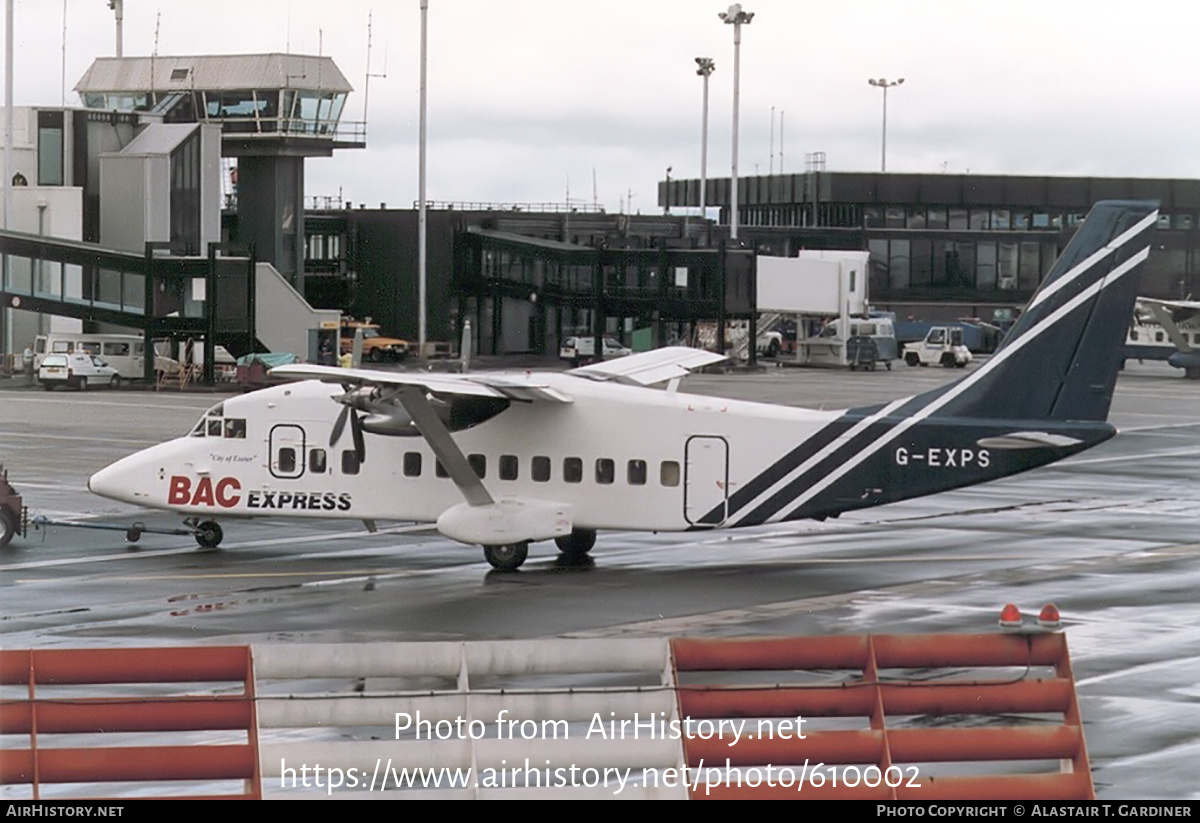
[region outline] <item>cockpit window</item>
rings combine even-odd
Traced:
[[[218,418],[209,418],[207,422],[207,436],[212,437],[221,437],[222,429],[222,421]]]
[[[224,424],[224,438],[243,439],[246,437],[246,420],[243,418],[226,418]]]
[[[206,419],[202,418],[200,419],[188,436],[197,437],[204,437],[206,432]]]

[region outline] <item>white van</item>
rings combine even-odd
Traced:
[[[144,341],[140,335],[120,334],[96,334],[79,332],[75,333],[53,333],[46,335],[38,335],[35,342],[35,369],[39,369],[45,355],[81,353],[100,357],[124,379],[139,379],[143,378],[144,352]],[[179,364],[170,358],[156,355],[155,371],[169,373],[178,370]]]

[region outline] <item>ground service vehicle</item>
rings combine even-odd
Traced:
[[[58,386],[65,386],[85,390],[89,386],[104,385],[118,389],[122,379],[117,370],[98,357],[83,353],[45,355],[38,370],[38,379],[44,389],[50,390]]]
[[[119,373],[122,379],[137,380],[143,377],[144,352],[145,346],[142,336],[133,334],[118,334],[71,332],[53,332],[46,335],[38,335],[35,340],[35,368],[39,368],[45,355],[81,353],[98,356]],[[171,373],[178,370],[180,365],[177,361],[156,352],[155,357],[155,371],[159,373]],[[165,347],[165,343],[161,341],[157,345]]]
[[[816,519],[997,479],[1058,461],[1114,437],[1108,417],[1128,320],[1158,214],[1155,203],[1110,200],[1094,206],[995,355],[962,378],[915,396],[847,410],[814,410],[693,395],[675,390],[686,370],[722,360],[721,355],[677,346],[659,349],[561,372],[471,373],[394,372],[302,365],[275,368],[272,374],[303,380],[230,399],[209,409],[188,435],[130,455],[92,475],[88,487],[95,493],[134,504],[179,512],[195,525],[202,546],[221,542],[220,518],[282,515],[428,522],[454,541],[483,545],[486,559],[497,569],[514,570],[525,561],[530,542],[553,539],[565,557],[579,559],[593,548],[599,530],[704,531],[810,518]],[[665,381],[666,391],[647,388]]]
[[[926,366],[937,364],[947,367],[964,367],[973,360],[970,351],[963,343],[963,333],[961,328],[938,326],[930,329],[923,341],[906,344],[904,351],[905,362],[910,366]]]

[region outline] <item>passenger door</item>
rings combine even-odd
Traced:
[[[728,517],[728,442],[721,436],[693,436],[688,439],[685,448],[684,511],[686,521],[691,525],[715,528],[723,524]]]

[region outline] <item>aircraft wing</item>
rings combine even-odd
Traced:
[[[527,402],[538,401],[560,403],[573,402],[571,397],[534,377],[520,374],[490,373],[483,372],[468,374],[417,372],[388,372],[366,369],[347,369],[331,366],[300,364],[273,368],[270,374],[297,379],[315,379],[331,383],[386,387],[419,387],[432,394],[444,396],[466,396],[499,398]]]
[[[1149,298],[1138,298],[1139,302],[1148,309],[1162,327],[1173,344],[1181,352],[1190,353],[1191,349],[1184,334],[1180,331],[1178,324],[1193,317],[1200,309],[1200,302],[1194,301],[1172,301]]]
[[[691,370],[725,360],[725,356],[699,349],[680,346],[674,346],[652,350],[570,370],[566,373],[599,381],[613,381],[646,386],[683,377]]]
[[[1138,297],[1137,302],[1154,312],[1157,318],[1158,311],[1163,310],[1170,312],[1173,320],[1178,323],[1186,320],[1200,313],[1200,301],[1188,300],[1165,300],[1154,298]]]

